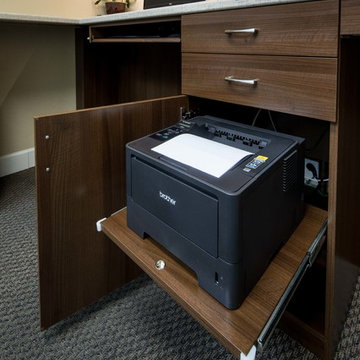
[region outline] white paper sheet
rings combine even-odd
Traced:
[[[220,177],[233,167],[244,158],[252,153],[226,145],[191,134],[181,134],[151,149],[152,150],[174,160],[192,167],[218,178]]]

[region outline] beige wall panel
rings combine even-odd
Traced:
[[[65,17],[85,17],[94,15],[94,6],[92,0],[64,0],[58,1],[50,0],[33,0],[29,1],[19,0],[0,0],[0,12],[7,12],[40,15],[45,15]]]
[[[73,110],[76,106],[74,31],[71,27],[16,24],[5,24],[0,24],[0,42],[2,46],[2,54],[0,58],[0,156],[33,147],[34,141],[33,119],[35,115]]]
[[[103,0],[98,6],[94,5],[95,0],[64,0],[60,1],[46,0],[33,0],[29,1],[19,0],[0,0],[0,12],[6,12],[26,14],[37,15],[43,15],[64,17],[77,18],[91,17],[92,16],[105,14],[105,8]],[[142,9],[144,0],[130,0],[130,10],[138,10]]]

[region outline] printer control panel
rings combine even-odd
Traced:
[[[181,120],[173,126],[162,130],[150,136],[160,141],[166,141],[180,134],[187,133],[200,136],[222,143],[252,151],[260,150],[264,148],[269,144],[269,140],[251,134],[226,127],[205,120],[198,117],[190,120]]]

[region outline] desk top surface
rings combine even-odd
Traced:
[[[22,14],[0,12],[0,22],[9,22],[32,23],[43,24],[66,25],[87,25],[133,20],[147,19],[172,16],[177,16],[186,14],[213,11],[260,6],[273,5],[309,1],[313,0],[217,0],[213,1],[203,1],[179,5],[142,10],[134,11],[128,11],[124,13],[83,18],[71,18],[51,16]]]

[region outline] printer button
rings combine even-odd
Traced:
[[[267,143],[265,141],[261,141],[259,145],[259,149],[264,149],[262,148],[266,147]]]

